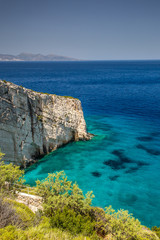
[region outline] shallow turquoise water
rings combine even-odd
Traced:
[[[47,177],[48,173],[64,170],[70,180],[77,181],[79,185],[84,191],[93,190],[95,197],[93,201],[93,205],[104,207],[110,205],[111,205],[116,209],[122,208],[127,209],[134,214],[134,216],[140,219],[142,223],[148,226],[153,226],[160,222],[160,217],[157,213],[160,203],[159,192],[160,194],[159,182],[155,183],[155,179],[159,180],[159,173],[160,167],[159,163],[160,159],[159,153],[160,141],[160,128],[157,132],[157,126],[151,126],[149,122],[145,122],[140,119],[138,120],[131,118],[125,119],[121,116],[117,117],[92,116],[87,118],[88,131],[97,135],[90,141],[86,142],[79,142],[71,143],[46,156],[37,163],[31,166],[26,173],[25,177],[28,184],[34,185],[34,181]],[[138,147],[137,145],[145,146],[145,150]],[[151,149],[151,153],[147,152]]]

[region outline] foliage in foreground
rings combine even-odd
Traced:
[[[0,228],[3,228],[9,225],[16,225],[20,223],[20,219],[16,213],[16,212],[10,205],[10,204],[4,201],[0,198]]]
[[[39,181],[39,180],[36,182],[37,186],[37,193],[44,198],[44,210],[46,215],[49,216],[53,216],[53,215],[57,210],[61,210],[61,211],[66,207],[80,213],[85,214],[90,206],[91,206],[92,200],[94,196],[91,190],[91,192],[86,192],[88,193],[84,196],[82,191],[76,183],[72,183],[71,181],[68,181],[67,177],[63,171],[55,173],[51,174],[48,174],[48,177],[43,181]]]
[[[37,193],[44,198],[44,214],[51,218],[51,226],[60,228],[64,230],[70,231],[71,233],[76,234],[82,233],[86,236],[90,236],[95,234],[95,222],[93,218],[89,215],[90,208],[94,195],[90,191],[84,196],[82,191],[77,184],[70,181],[68,181],[67,177],[63,171],[62,172],[50,174],[48,176],[44,181],[37,181]]]
[[[55,227],[63,229],[69,231],[73,234],[78,234],[82,233],[84,236],[88,236],[95,235],[96,237],[95,226],[96,222],[88,215],[83,215],[74,211],[75,210],[73,210],[66,207],[62,210],[64,211],[58,210],[57,210],[51,219],[51,225],[53,228]]]
[[[7,200],[7,203],[1,200],[0,201],[0,214],[1,218],[0,233],[0,239],[5,240],[9,240],[16,239],[20,240],[31,239],[54,239],[63,240],[78,239],[76,240],[84,239],[84,236],[89,236],[85,239],[98,239],[101,237],[112,240],[155,240],[159,239],[160,228],[154,227],[153,231],[151,231],[147,228],[141,225],[139,221],[126,211],[122,210],[116,212],[109,206],[105,211],[101,208],[91,206],[93,196],[92,192],[89,192],[84,196],[82,191],[77,184],[68,180],[64,172],[63,171],[58,173],[49,174],[47,178],[43,181],[37,181],[36,191],[44,200],[44,210],[42,214],[44,216],[36,216],[28,207],[13,200]],[[1,161],[0,168],[0,182],[1,190],[9,192],[13,192],[13,188],[6,189],[5,180],[12,184],[20,181],[23,176],[23,171],[11,164],[6,165]]]
[[[4,154],[0,152],[0,186],[1,192],[15,190],[15,184],[22,184],[24,183],[23,175],[24,177],[24,171],[19,169],[21,168],[18,166],[13,165],[12,163],[8,164],[4,164],[3,160],[2,162],[1,160],[4,155]],[[17,186],[18,189],[18,185]]]
[[[116,212],[110,205],[107,209],[106,207],[106,215],[108,231],[110,232],[113,238],[114,239],[123,240],[127,239],[134,240],[153,240],[160,239],[154,233],[147,228],[141,225],[141,224],[138,219],[135,219],[132,214],[129,214],[128,211],[123,210],[121,209]]]
[[[37,216],[25,205],[14,200],[9,199],[5,200],[8,204],[9,203],[12,208],[13,209],[14,209],[17,215],[20,220],[20,225],[19,223],[18,227],[25,228],[35,225],[37,219],[35,218],[39,216]],[[17,227],[17,224],[16,225]]]
[[[43,182],[37,181],[37,190],[38,194],[44,198],[44,211],[45,215],[51,218],[51,226],[60,228],[66,230],[70,231],[75,234],[82,233],[89,236],[92,234],[96,233],[101,236],[104,237],[108,235],[111,239],[124,240],[128,239],[131,240],[154,240],[158,239],[156,235],[148,229],[141,225],[141,223],[130,214],[129,215],[128,211],[120,210],[116,212],[110,207],[106,208],[106,212],[102,209],[91,206],[93,196],[92,192],[88,192],[84,197],[82,190],[78,186],[78,185],[67,180],[66,174],[62,170],[62,172],[50,174],[48,176]]]
[[[5,228],[1,229],[0,230],[0,239],[3,240],[29,240],[46,240],[50,239],[61,240],[95,240],[95,238],[87,237],[85,239],[83,235],[79,235],[75,236],[68,232],[60,230],[61,229],[55,228],[51,228],[49,220],[50,219],[45,217],[40,223],[38,226],[27,228],[29,229],[23,230],[21,229],[11,225]]]

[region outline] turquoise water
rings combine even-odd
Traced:
[[[106,206],[111,205],[116,209],[122,208],[127,209],[148,226],[159,224],[160,218],[156,211],[159,209],[160,203],[159,192],[160,194],[159,184],[154,181],[159,181],[159,174],[160,168],[159,159],[159,146],[160,148],[159,136],[156,126],[151,126],[147,121],[144,125],[144,122],[118,117],[99,117],[93,116],[87,118],[88,130],[96,135],[91,141],[71,143],[64,147],[59,149],[40,160],[37,164],[32,165],[28,170],[25,177],[28,183],[32,185],[38,179],[43,179],[50,173],[57,171],[65,170],[67,175],[70,180],[77,181],[79,185],[84,191],[93,190],[96,197],[93,202],[93,205],[104,207]],[[137,147],[145,144],[146,150]],[[151,141],[154,142],[154,152],[151,146]],[[152,150],[150,154],[147,150]]]
[[[37,179],[44,179],[49,173],[64,170],[70,180],[77,182],[84,192],[93,190],[95,197],[93,201],[93,205],[103,207],[111,205],[116,209],[122,208],[128,210],[146,226],[160,225],[160,216],[159,212],[160,200],[160,125],[159,121],[160,117],[160,61],[132,62],[123,62],[92,62],[60,63],[0,63],[0,78],[5,79],[32,89],[36,91],[41,91],[63,95],[67,95],[77,97],[81,99],[87,125],[88,131],[96,135],[91,141],[71,143],[46,156],[38,162],[27,169],[25,176],[27,183],[33,185]]]

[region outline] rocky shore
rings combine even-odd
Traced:
[[[14,84],[12,83],[0,80],[0,145],[1,151],[5,153],[4,160],[25,167],[35,161],[42,156],[58,148],[59,147],[72,141],[87,140],[91,139],[91,134],[87,133],[86,126],[80,100],[71,97],[61,96],[36,92]]]

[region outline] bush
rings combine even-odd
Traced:
[[[72,232],[72,234],[77,234],[81,233],[85,235],[93,235],[95,228],[95,223],[89,215],[87,216],[82,215],[79,213],[77,213],[73,210],[66,207],[62,210],[64,211],[58,210],[56,211],[54,215],[51,219],[51,226],[54,227],[60,228]]]
[[[92,192],[89,192],[84,196],[82,191],[77,184],[67,180],[66,174],[62,170],[62,172],[50,174],[48,176],[44,181],[37,181],[36,183],[37,193],[44,198],[44,214],[49,217],[51,217],[51,226],[60,228],[65,229],[69,231],[73,234],[77,234],[81,233],[85,235],[92,235],[95,231],[95,222],[90,213],[92,200],[93,196]]]
[[[108,231],[107,230],[106,225],[107,221],[106,216],[104,209],[96,207],[92,207],[90,211],[90,215],[93,220],[94,220],[95,224],[94,228],[95,230],[98,234],[99,235],[103,237],[105,237]]]
[[[109,233],[112,233],[112,235],[121,240],[122,239],[131,239],[131,237],[134,239],[136,239],[137,234],[142,228],[140,223],[137,219],[133,218],[131,214],[128,213],[128,211],[120,210],[117,211],[119,212],[115,212],[115,210],[113,210],[111,206],[107,208],[106,209],[106,217],[107,221],[106,228]]]
[[[153,232],[141,225],[141,223],[130,214],[126,211],[122,210],[118,210],[117,212],[110,207],[106,208],[106,213],[103,209],[95,207],[91,207],[92,200],[93,196],[92,192],[88,192],[85,197],[82,191],[77,184],[67,180],[66,174],[62,171],[62,172],[50,174],[48,176],[43,182],[37,181],[37,193],[44,198],[44,214],[49,217],[51,217],[51,226],[60,228],[65,229],[72,232],[73,234],[82,233],[85,235],[90,235],[96,232],[99,236],[106,237],[106,235],[108,239],[121,240],[156,240],[157,236]]]
[[[113,238],[113,239],[122,240],[154,240],[158,239],[156,235],[151,231],[145,227],[141,225],[141,224],[138,219],[135,219],[132,214],[129,214],[128,211],[123,210],[121,209],[116,212],[115,211],[110,205],[107,209],[106,207],[106,221],[107,219],[106,228],[107,232],[111,234]]]
[[[85,214],[89,209],[91,205],[93,196],[92,192],[89,192],[84,196],[82,191],[78,186],[77,184],[67,180],[66,174],[62,171],[58,173],[49,174],[47,178],[43,181],[37,181],[36,184],[37,189],[37,193],[44,198],[44,211],[47,216],[53,216],[56,211],[59,210],[61,211],[66,207],[75,211],[81,213]]]
[[[3,228],[9,225],[18,225],[22,222],[21,221],[18,215],[14,209],[13,209],[9,203],[5,202],[0,198],[0,228]]]
[[[50,239],[63,240],[96,240],[96,238],[92,237],[93,238],[87,237],[83,238],[85,237],[83,235],[79,235],[75,236],[68,232],[66,232],[56,228],[52,229],[50,225],[50,219],[44,217],[39,225],[35,227],[31,227],[25,230],[17,229],[17,228],[13,226],[9,226],[0,230],[0,239],[3,240],[29,240],[46,240]]]
[[[8,164],[4,164],[4,162],[2,161],[0,161],[0,183],[1,192],[5,191],[16,190],[14,189],[19,187],[15,187],[14,184],[23,184],[24,182],[24,171],[19,169],[21,168],[18,166],[13,165],[12,163]],[[4,154],[0,152],[0,160],[1,160],[4,155]]]

